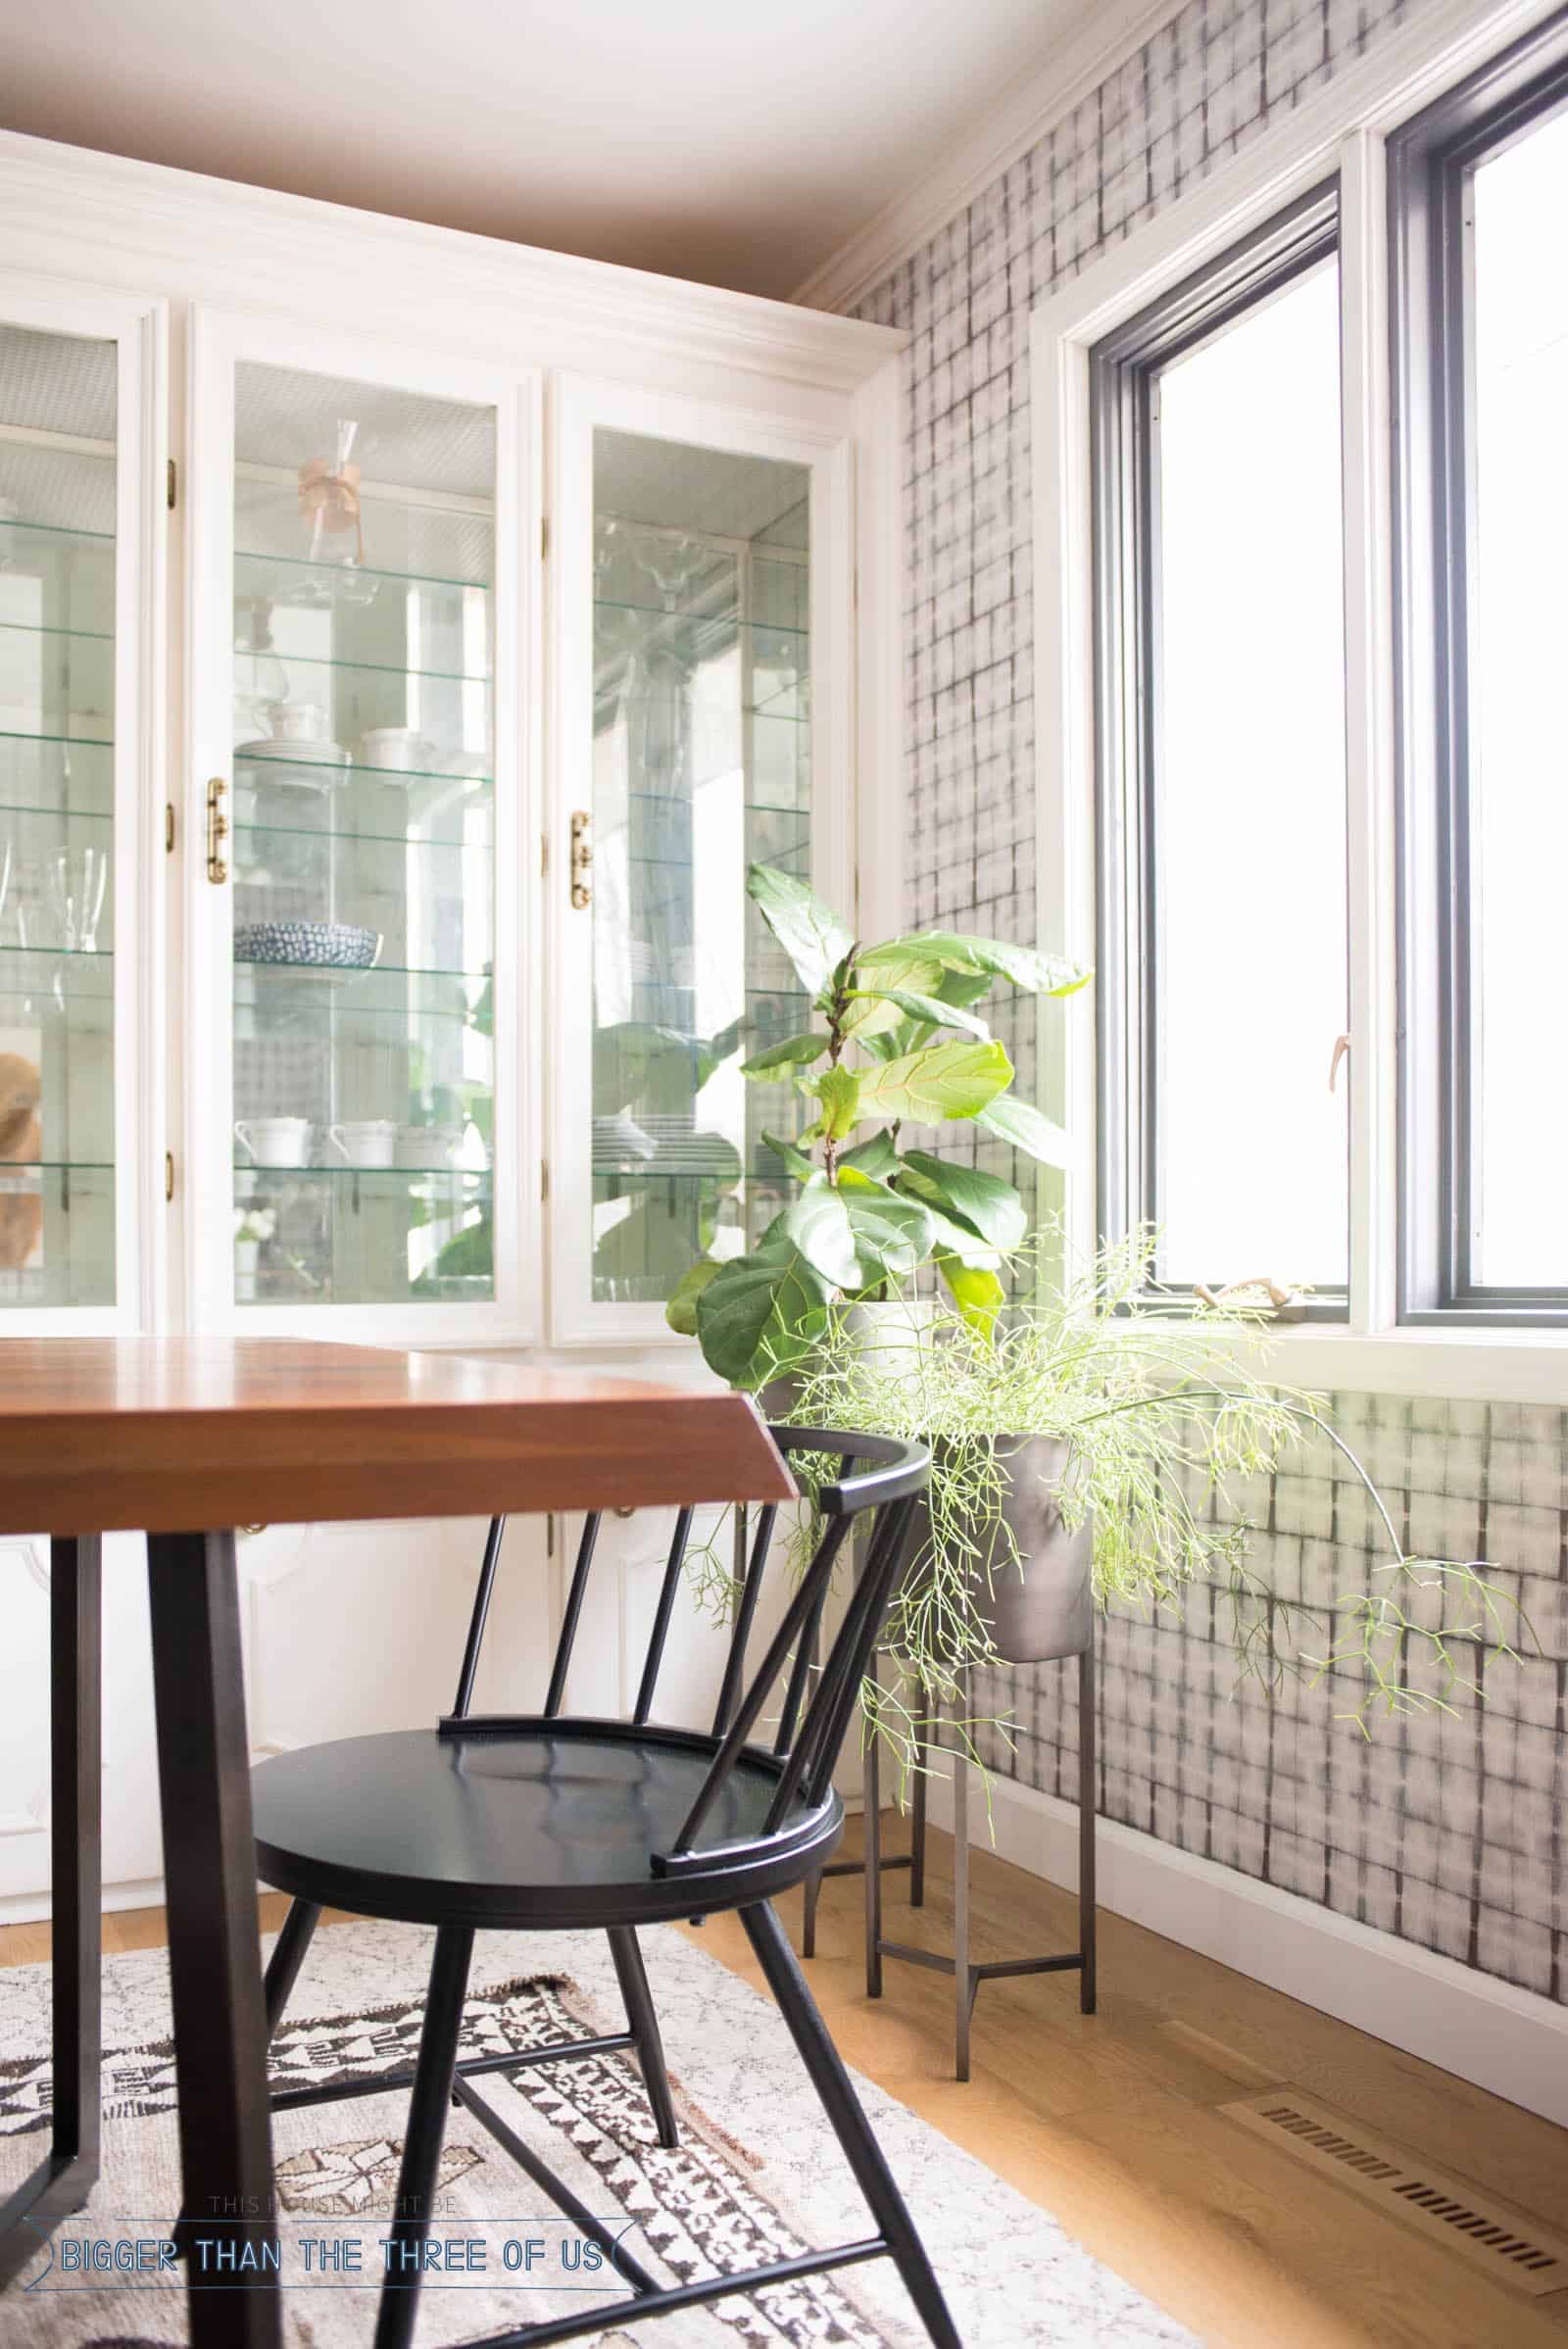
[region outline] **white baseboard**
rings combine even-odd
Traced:
[[[165,1889],[162,1878],[132,1881],[104,1886],[101,1905],[105,1913],[147,1907],[158,1907],[164,1905]],[[53,1911],[49,1893],[45,1890],[0,1897],[0,1926],[46,1921]]]
[[[1187,1854],[1134,1829],[1102,1820],[1098,1831],[1098,1887],[1100,1905],[1568,2128],[1568,2009],[1219,1864]],[[992,1782],[995,1847],[1003,1857],[1061,1886],[1077,1888],[1077,1807],[1007,1781]],[[952,1780],[933,1779],[927,1799],[933,1825],[952,1829]],[[970,1831],[977,1846],[989,1840],[983,1789],[971,1773]]]

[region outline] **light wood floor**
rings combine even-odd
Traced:
[[[992,1982],[979,1992],[973,2080],[961,2086],[952,2079],[952,1987],[942,1977],[889,1962],[882,2001],[864,1998],[858,1879],[825,1886],[811,1984],[845,2058],[978,2157],[1214,2349],[1568,2349],[1568,2291],[1531,2302],[1241,2129],[1216,2108],[1236,2097],[1284,2081],[1306,2087],[1433,2163],[1568,2230],[1568,2132],[1112,1915],[1102,1915],[1100,2014],[1081,2018],[1071,1975]],[[981,1959],[1072,1945],[1075,1906],[1068,1896],[984,1852],[973,1863],[975,1955]],[[908,1911],[905,1876],[889,1878],[887,1931],[909,1941],[944,1947],[950,1842],[934,1834],[927,1907]],[[721,1917],[691,1936],[751,1980],[757,1974],[738,1924]],[[105,1919],[110,1951],[161,1942],[162,1912],[142,1910]],[[0,1964],[46,1957],[48,1927],[0,1929]],[[784,1916],[794,1932],[800,1903],[788,1901]],[[283,1903],[268,1902],[268,1923],[277,1923]]]

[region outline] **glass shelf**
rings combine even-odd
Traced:
[[[332,826],[277,825],[245,821],[234,826],[235,840],[246,834],[261,838],[296,839],[317,842],[333,842],[419,851],[489,855],[493,853],[493,842],[462,838],[446,839],[430,834],[417,835],[411,831],[383,833]]]
[[[112,644],[114,640],[112,631],[62,627],[20,621],[0,616],[0,633],[60,638],[75,641]]]
[[[112,554],[116,543],[112,532],[71,528],[19,518],[0,519],[0,559],[15,568],[19,552],[29,539],[38,539],[40,545],[52,550],[75,546],[98,555]]]
[[[4,818],[10,816],[55,824],[82,821],[98,824],[114,821],[112,810],[88,807],[69,807],[26,805],[0,800],[0,841],[4,834]]]
[[[233,1167],[234,1178],[272,1182],[290,1182],[298,1179],[313,1180],[351,1181],[368,1184],[385,1183],[399,1189],[423,1183],[488,1189],[493,1184],[493,1170],[464,1167],[358,1166],[344,1162],[326,1165],[270,1166],[236,1160]]]
[[[387,581],[422,589],[489,592],[493,582],[487,577],[462,577],[327,561],[323,562],[270,552],[236,548],[236,585],[243,585],[247,593],[258,593],[251,566],[275,573],[286,583],[304,574],[319,574],[327,579]],[[298,528],[297,497],[293,509],[293,527]],[[270,600],[286,601],[282,594]]]
[[[737,612],[709,613],[676,611],[672,612],[658,604],[595,597],[595,612],[628,612],[698,628],[726,627],[732,635],[742,631],[751,634],[775,635],[790,639],[797,644],[806,644],[809,641],[810,628],[768,619],[749,618],[743,620]]]
[[[0,745],[11,742],[57,747],[72,751],[98,749],[112,750],[114,746],[111,736],[90,736],[30,729],[0,727]]]
[[[286,668],[298,666],[324,671],[387,676],[408,680],[480,685],[487,689],[490,681],[488,672],[477,673],[411,666],[396,662],[346,660],[272,649],[262,651],[236,646],[234,656],[237,668],[243,672],[244,664],[262,662]]]

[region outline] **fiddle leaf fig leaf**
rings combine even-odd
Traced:
[[[904,1187],[923,1199],[940,1205],[948,1215],[970,1227],[988,1245],[1007,1254],[1022,1243],[1028,1227],[1027,1212],[1014,1186],[981,1170],[912,1150],[905,1154]]]
[[[977,1122],[987,1130],[1032,1157],[1050,1164],[1061,1164],[1063,1141],[1058,1129],[1035,1106],[1009,1095],[996,1100],[980,1112]]]
[[[841,1180],[845,1170],[854,1168],[874,1179],[884,1179],[898,1170],[902,1162],[890,1135],[883,1128],[863,1142],[840,1153],[838,1161]]]
[[[998,1314],[1004,1300],[1004,1287],[994,1271],[967,1266],[954,1255],[938,1254],[938,1268],[964,1321],[987,1338],[994,1329]]]
[[[956,1027],[982,1039],[989,1039],[990,1030],[986,1022],[967,1009],[906,987],[878,986],[849,991],[851,1003],[872,1002],[891,1008],[906,1018],[934,1028]],[[862,1040],[864,1035],[863,1028],[854,1032]]]
[[[862,1269],[861,1287],[869,1287],[886,1278],[904,1279],[912,1275],[930,1254],[933,1238],[932,1222],[922,1203],[901,1196],[858,1167],[840,1165],[838,1183]]]
[[[853,936],[837,915],[802,881],[774,867],[753,862],[748,871],[747,890],[773,934],[789,957],[804,987],[815,999],[855,945]]]
[[[859,1113],[930,1124],[974,1116],[1010,1083],[1013,1070],[1004,1045],[997,1040],[934,1045],[859,1072]]]
[[[854,1168],[841,1170],[837,1183],[830,1184],[825,1173],[814,1173],[801,1197],[781,1217],[784,1230],[812,1267],[840,1291],[854,1292],[911,1275],[930,1253],[932,1226],[924,1207]]]
[[[864,1073],[834,1066],[823,1071],[807,1088],[822,1102],[821,1126],[824,1136],[833,1140],[841,1139],[854,1129]]]
[[[825,1172],[818,1170],[811,1176],[799,1199],[782,1214],[783,1228],[809,1265],[827,1282],[839,1290],[853,1290],[860,1286],[859,1264],[845,1199],[837,1188],[829,1183]]]
[[[665,1305],[665,1321],[672,1331],[684,1337],[695,1337],[697,1333],[697,1302],[702,1294],[723,1268],[717,1260],[704,1257],[692,1264],[681,1277]]]
[[[934,958],[908,955],[896,962],[884,962],[878,968],[873,984],[866,988],[849,988],[850,1006],[842,1021],[843,1033],[860,1041],[896,1026],[901,1018],[896,992],[904,988],[928,997],[939,990],[945,974],[944,966]],[[845,973],[846,980],[858,974]]]
[[[807,1180],[817,1170],[809,1156],[795,1144],[782,1139],[763,1129],[760,1138],[783,1162],[791,1174]]]
[[[976,1270],[998,1271],[1003,1263],[1002,1252],[982,1241],[968,1227],[950,1216],[931,1201],[921,1201],[932,1227],[934,1245],[938,1257],[947,1256],[963,1267]]]
[[[752,1254],[726,1262],[701,1292],[697,1301],[697,1332],[707,1363],[732,1386],[749,1390],[783,1372],[805,1356],[825,1326],[831,1289],[782,1229],[779,1217]]]
[[[944,1004],[967,1006],[982,999],[991,991],[992,979],[989,973],[959,970],[949,967],[943,970],[941,981],[933,992]]]
[[[928,1025],[900,1015],[895,1025],[885,1030],[858,1034],[855,1040],[875,1059],[885,1063],[903,1057],[919,1049],[931,1039],[932,1031]]]
[[[1094,975],[1089,967],[1031,948],[976,937],[968,934],[935,931],[906,936],[863,950],[858,961],[862,974],[870,979],[878,965],[915,954],[927,955],[951,969],[1002,978],[1022,991],[1038,995],[1062,996],[1079,991]]]
[[[815,1060],[828,1051],[830,1039],[824,1034],[803,1033],[774,1045],[742,1064],[742,1075],[751,1079],[776,1077],[791,1066]]]

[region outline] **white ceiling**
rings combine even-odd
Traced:
[[[0,122],[7,127],[243,180],[766,294],[787,296],[852,233],[910,186],[1096,7],[1096,0],[12,0],[0,9]]]

